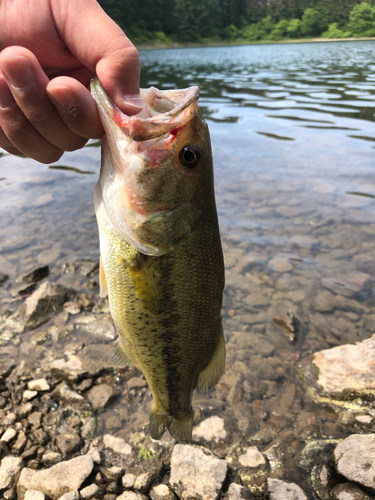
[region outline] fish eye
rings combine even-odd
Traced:
[[[179,159],[183,166],[190,169],[190,168],[194,168],[199,163],[200,159],[200,152],[195,148],[191,146],[186,146],[181,149],[181,150],[179,154]]]

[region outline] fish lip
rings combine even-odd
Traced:
[[[110,99],[104,90],[98,78],[96,76],[91,82],[91,92],[100,109],[106,111],[106,118],[123,130],[133,140],[139,142],[159,137],[184,124],[190,119],[195,110],[199,96],[199,88],[196,86],[189,87],[183,91],[175,90],[160,91],[154,87],[147,89],[141,89],[140,94],[145,106],[149,111],[151,116],[147,117],[142,117],[142,111],[136,115],[130,117],[121,111]],[[152,116],[151,112],[155,113],[155,108],[149,104],[158,99],[166,99],[172,103],[176,104],[172,109],[163,113],[157,113]],[[196,106],[191,106],[194,102]]]

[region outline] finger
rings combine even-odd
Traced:
[[[56,77],[47,86],[47,92],[54,104],[61,118],[68,127],[72,131],[79,136],[98,139],[102,136],[104,131],[99,116],[97,106],[91,94],[86,87],[85,87],[76,80],[68,77]]]
[[[10,47],[3,50],[0,55],[0,67],[15,100],[29,122],[45,139],[57,148],[64,150],[75,150],[80,148],[85,144],[86,140],[71,131],[65,124],[59,115],[47,94],[46,89],[49,80],[43,71],[34,55],[28,50],[22,47]]]
[[[4,149],[13,154],[23,154],[43,163],[50,163],[58,160],[64,152],[50,143],[35,130],[18,106],[2,74],[0,74],[0,126],[2,131],[0,135],[0,144]]]
[[[51,5],[55,21],[60,35],[71,51],[85,66],[96,72],[105,90],[118,107],[129,115],[137,114],[143,106],[139,93],[139,84],[141,64],[138,51],[115,22],[107,16],[98,3],[91,0],[82,0],[78,3],[74,2],[65,3],[58,0],[51,0]],[[81,11],[82,15],[77,12],[77,7]]]

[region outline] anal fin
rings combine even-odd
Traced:
[[[134,365],[124,351],[120,343],[118,343],[107,361],[111,364],[126,365]]]
[[[225,367],[225,341],[223,331],[221,325],[221,331],[216,348],[212,357],[209,363],[205,368],[199,375],[197,385],[196,387],[198,391],[205,391],[212,388],[217,384],[221,377],[224,371]]]

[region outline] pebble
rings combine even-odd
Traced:
[[[338,472],[349,480],[371,488],[375,488],[375,434],[354,434],[341,441],[334,450],[334,458]]]
[[[107,384],[99,384],[93,386],[86,394],[91,404],[93,409],[97,411],[103,410],[115,397],[117,393],[113,387]]]
[[[100,489],[96,484],[92,484],[84,488],[80,491],[80,494],[81,500],[89,500],[96,496],[100,491]]]
[[[103,443],[105,447],[105,448],[109,448],[113,450],[114,452],[119,454],[122,455],[130,455],[132,451],[132,449],[130,445],[126,443],[124,439],[115,437],[115,436],[109,434],[105,434],[103,437]]]
[[[57,447],[62,454],[66,456],[75,452],[78,451],[81,445],[81,441],[79,435],[74,432],[67,432],[61,434],[57,436],[55,442]]]
[[[12,453],[17,454],[23,453],[22,452],[27,442],[27,438],[25,433],[22,429],[21,431],[19,431],[16,441],[13,443],[12,448]]]
[[[198,440],[204,440],[208,442],[213,441],[217,443],[227,437],[227,432],[224,427],[224,419],[217,416],[213,416],[204,420],[197,426],[193,430],[193,439]]]
[[[228,465],[226,461],[218,458],[206,449],[207,455],[202,449],[188,445],[176,444],[173,449],[171,460],[171,469],[170,484],[180,497],[185,498],[200,498],[203,500],[216,500],[220,493],[221,488],[226,476]]]
[[[12,428],[8,428],[4,433],[1,438],[1,441],[8,443],[16,437],[17,431],[16,430]]]
[[[234,483],[232,483],[229,487],[227,492],[225,496],[224,495],[224,500],[250,500],[253,498],[249,490],[246,488],[238,484]]]
[[[50,387],[46,380],[47,379],[42,378],[41,379],[33,380],[28,382],[28,389],[32,391],[46,391],[50,390]]]
[[[58,500],[80,500],[80,495],[78,491],[76,490],[63,494]]]
[[[144,491],[144,492],[148,490],[155,478],[155,473],[153,472],[144,472],[137,476],[133,486],[135,490]]]
[[[122,478],[122,484],[124,488],[129,488],[127,489],[133,488],[136,478],[135,474],[130,473],[126,473]]]
[[[255,468],[261,465],[265,465],[266,461],[263,455],[258,449],[256,446],[253,446],[248,448],[245,454],[239,456],[238,459],[239,462],[242,466],[247,467]]]
[[[281,273],[288,272],[292,270],[293,270],[293,266],[290,263],[286,257],[281,256],[277,256],[272,259],[268,263],[271,268],[276,271]]]
[[[124,473],[124,467],[114,466],[113,467],[107,468],[101,468],[101,473],[104,478],[108,481],[116,481],[122,477]]]
[[[52,500],[58,500],[64,494],[72,490],[78,490],[82,484],[90,474],[93,468],[93,460],[91,456],[84,455],[74,458],[68,461],[58,463],[47,469],[36,471],[29,468],[24,468],[21,473],[18,484],[19,500],[23,500],[26,490],[33,489],[41,491],[46,495],[52,498]]]
[[[89,402],[81,395],[72,389],[66,384],[62,383],[54,390],[52,394],[68,405],[74,408],[82,409],[83,410],[87,410],[91,409]]]
[[[308,498],[302,489],[298,485],[294,483],[290,483],[274,478],[268,478],[267,482],[270,500],[308,500]]]
[[[117,500],[148,500],[148,497],[145,495],[139,492],[128,491],[124,491],[121,495],[117,497]]]
[[[177,498],[167,485],[163,484],[160,484],[155,486],[150,490],[149,495],[151,499],[152,500],[174,500]]]
[[[25,495],[24,500],[45,500],[45,496],[42,492],[34,490],[28,490]]]
[[[99,452],[97,448],[90,448],[87,454],[92,456],[94,461],[96,464],[100,464],[101,462],[101,457]]]
[[[362,491],[359,487],[352,483],[342,483],[337,485],[332,489],[331,493],[331,497],[335,500],[370,500],[370,497]]]
[[[1,460],[0,467],[0,490],[7,488],[11,485],[15,477],[21,470],[23,466],[23,459],[19,457],[6,456]]]
[[[138,377],[132,377],[127,381],[127,385],[129,389],[131,389],[135,388],[135,389],[144,387],[147,385],[147,381],[145,379]]]
[[[48,467],[54,465],[62,460],[62,456],[60,453],[52,451],[48,451],[42,455],[42,462]]]
[[[85,370],[83,366],[82,362],[76,355],[72,354],[67,356],[67,360],[63,359],[56,359],[50,364],[50,368],[52,375],[59,379],[61,379],[72,382],[75,382],[81,377],[85,374]]]
[[[35,397],[39,393],[35,390],[25,390],[23,393],[23,401],[29,401]]]

